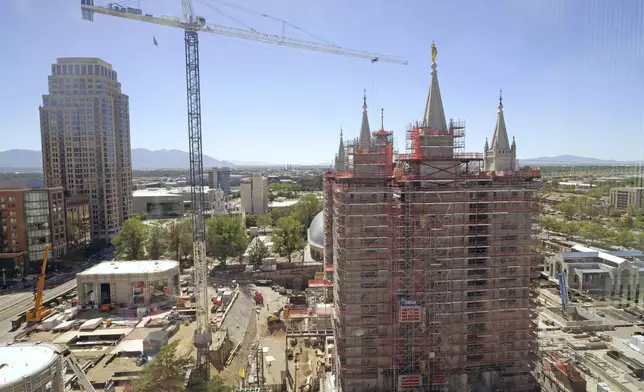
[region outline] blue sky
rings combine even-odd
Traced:
[[[340,46],[401,56],[409,59],[409,65],[372,64],[365,60],[282,47],[201,33],[200,42],[204,152],[218,159],[288,163],[329,163],[337,149],[340,125],[348,138],[357,136],[360,126],[363,87],[367,89],[371,128],[378,129],[380,108],[385,108],[385,128],[395,131],[399,148],[404,147],[404,126],[422,117],[429,81],[431,41],[438,46],[438,73],[446,115],[467,121],[467,151],[481,151],[485,137],[492,137],[499,91],[502,87],[509,136],[516,136],[519,158],[568,154],[620,160],[644,158],[644,2],[636,0],[452,0],[448,1],[328,0],[226,0],[285,20]],[[81,20],[79,0],[0,0],[0,48],[4,80],[0,103],[0,150],[16,148],[40,149],[38,106],[47,90],[47,77],[56,58],[69,56],[100,57],[114,66],[125,93],[129,95],[132,148],[187,150],[183,32],[177,29],[98,15],[93,23]],[[222,6],[219,7],[256,30],[280,34],[282,24]],[[180,0],[140,0],[140,7],[147,13],[181,16]],[[196,12],[212,23],[243,27],[195,1]],[[312,39],[288,26],[285,33],[295,38]],[[153,35],[160,45],[151,44]]]

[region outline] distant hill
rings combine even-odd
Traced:
[[[168,150],[164,149],[154,151],[141,148],[136,148],[132,150],[132,163],[133,169],[138,170],[178,169],[189,169],[189,153],[178,150]],[[218,160],[207,155],[203,155],[203,164],[205,172],[212,167],[227,166],[232,167],[236,165],[229,162]]]
[[[132,149],[132,161],[133,169],[138,170],[180,169],[188,169],[189,165],[189,156],[188,152],[177,150],[160,150],[154,151],[140,148]],[[21,172],[42,171],[42,158],[40,150],[36,150],[14,149],[15,150],[0,151],[0,172]],[[227,166],[232,167],[237,166],[229,162],[218,160],[204,154],[203,159],[204,170],[207,171],[210,167],[219,166]]]
[[[628,165],[635,164],[638,162],[630,161],[604,160],[595,158],[574,156],[575,155],[560,155],[560,156],[519,159],[519,165],[539,165],[546,166],[569,165],[597,165],[601,166],[620,165]]]

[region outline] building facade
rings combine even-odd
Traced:
[[[93,240],[109,241],[118,233],[123,222],[133,214],[129,110],[129,97],[121,92],[121,86],[111,65],[97,58],[60,58],[52,66],[52,73],[49,77],[49,94],[43,96],[43,103],[40,109],[43,168],[46,187],[63,187],[66,196],[84,195],[90,198],[91,235]]]
[[[557,279],[561,273],[566,272],[566,287],[600,296],[614,298],[620,298],[627,301],[632,301],[636,304],[644,304],[644,282],[644,255],[640,250],[617,251],[607,251],[576,244],[569,251],[561,252],[546,259],[545,272],[550,278]]]
[[[125,261],[103,262],[77,274],[77,282],[79,303],[82,308],[96,308],[108,304],[117,304],[121,307],[146,307],[167,305],[181,295],[179,262],[171,260],[147,260],[143,261]]]
[[[460,152],[465,131],[459,122],[446,121],[434,61],[429,92],[423,121],[407,128],[408,152],[394,158],[392,132],[381,129],[371,133],[365,97],[360,134],[356,140],[343,139],[335,161],[335,170],[324,176],[324,263],[334,265],[328,277],[333,283],[333,331],[337,349],[334,366],[340,391],[464,391],[468,390],[535,391],[539,388],[531,374],[535,366],[537,344],[536,306],[533,285],[539,271],[533,228],[538,210],[537,191],[539,171],[532,169],[517,170],[510,160],[498,155]],[[500,104],[496,128],[497,140],[507,139],[503,110]]]
[[[241,200],[241,205],[246,214],[263,214],[268,212],[268,186],[267,179],[259,174],[252,174],[251,176],[242,180],[240,188]]]
[[[617,210],[625,211],[631,208],[640,209],[644,208],[644,187],[616,187],[610,189],[610,205]]]
[[[67,246],[63,187],[53,188],[19,189],[0,189],[0,268],[5,269],[6,276],[23,275],[29,273],[37,273],[40,269],[46,244],[52,244],[51,263],[52,267],[66,252]]]
[[[209,172],[208,170],[208,184],[209,188],[214,189],[220,188],[219,187],[219,171],[217,167],[213,167]]]

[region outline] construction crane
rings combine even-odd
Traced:
[[[46,270],[48,258],[48,254],[51,248],[51,244],[46,244],[44,248],[44,254],[41,268],[41,272],[37,283],[37,287],[35,295],[35,299],[34,308],[32,311],[28,311],[26,315],[26,319],[27,323],[38,323],[43,319],[51,313],[50,309],[44,307],[43,304],[44,286],[46,275]]]
[[[185,48],[190,170],[192,205],[194,210],[193,219],[194,276],[197,305],[197,326],[194,337],[194,344],[197,349],[197,366],[206,364],[212,339],[210,320],[210,306],[207,294],[207,264],[205,258],[205,238],[202,145],[198,31],[296,48],[366,59],[373,63],[381,62],[406,65],[407,61],[401,58],[363,51],[343,48],[338,46],[261,33],[256,31],[206,23],[205,18],[194,14],[191,0],[182,0],[183,21],[176,17],[160,16],[145,13],[137,8],[126,7],[113,3],[103,6],[95,5],[93,0],[81,0],[82,18],[92,22],[95,13],[183,29],[185,33]],[[204,366],[207,377],[209,366]]]

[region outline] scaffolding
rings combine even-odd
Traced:
[[[538,201],[536,197],[538,169],[497,172],[482,172],[482,154],[462,152],[465,127],[463,123],[450,120],[447,131],[434,130],[416,124],[407,128],[408,153],[393,155],[390,133],[386,133],[369,149],[359,149],[355,143],[347,143],[347,168],[345,172],[327,174],[325,180],[325,264],[333,266],[325,278],[332,281],[334,304],[332,322],[337,351],[335,365],[339,389],[343,391],[436,391],[459,390],[530,391],[537,385],[532,378],[536,356],[536,293],[532,288],[539,271],[538,260],[534,247]]]

